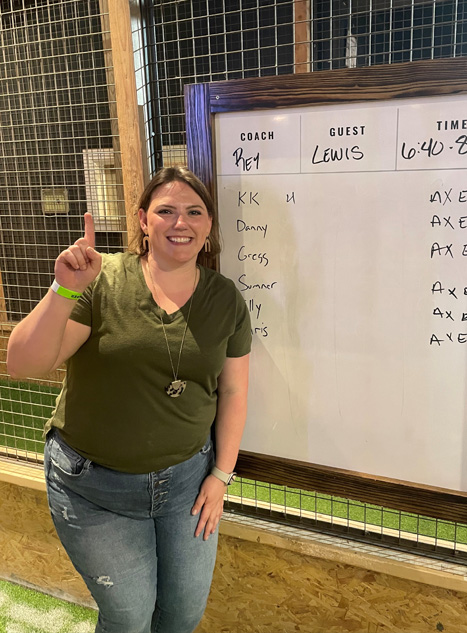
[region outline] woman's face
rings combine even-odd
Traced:
[[[151,198],[147,212],[142,209],[139,210],[139,220],[143,232],[148,234],[152,256],[161,264],[172,266],[191,262],[196,263],[197,256],[211,230],[212,221],[202,200],[194,190],[184,182],[174,181],[157,187]]]

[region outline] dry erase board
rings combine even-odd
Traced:
[[[211,133],[215,148],[213,178],[224,245],[219,270],[235,281],[251,314],[253,337],[248,421],[242,445],[245,452],[374,477],[459,492],[467,492],[467,436],[466,431],[467,371],[467,94],[437,94],[407,98],[408,87],[395,96],[328,103],[300,103],[300,107],[263,107],[257,102],[254,109],[219,107],[213,118]],[[215,108],[216,84],[210,84],[211,114]]]
[[[286,112],[222,113],[215,118],[216,162],[219,218],[225,244],[220,264],[221,272],[234,279],[249,308],[254,335],[248,419],[242,449],[459,490],[467,489],[467,438],[463,441],[465,424],[467,352],[467,97],[458,96],[392,103],[315,106]]]

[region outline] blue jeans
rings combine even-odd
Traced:
[[[59,537],[77,571],[81,574],[99,608],[99,614],[96,633],[192,633],[202,618],[210,589],[217,548],[217,531],[205,542],[202,534],[195,539],[194,534],[199,518],[190,514],[202,482],[209,472],[214,462],[212,442],[209,438],[203,449],[187,461],[162,470],[143,475],[122,473],[104,468],[82,457],[64,442],[56,430],[52,430],[47,437],[44,461],[50,511]]]

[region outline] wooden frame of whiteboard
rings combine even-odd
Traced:
[[[188,164],[216,197],[215,162],[213,128],[213,117],[219,112],[246,111],[303,106],[361,102],[467,93],[467,58],[457,58],[414,62],[401,64],[247,79],[189,85],[185,87],[185,100]],[[236,469],[241,476],[269,483],[310,490],[455,522],[467,523],[467,493],[324,466],[277,457],[241,451]]]

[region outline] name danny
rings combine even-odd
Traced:
[[[248,231],[262,232],[263,234],[263,238],[265,238],[267,233],[268,225],[267,224],[263,225],[250,225],[246,224],[243,220],[239,219],[237,219],[237,232]]]

